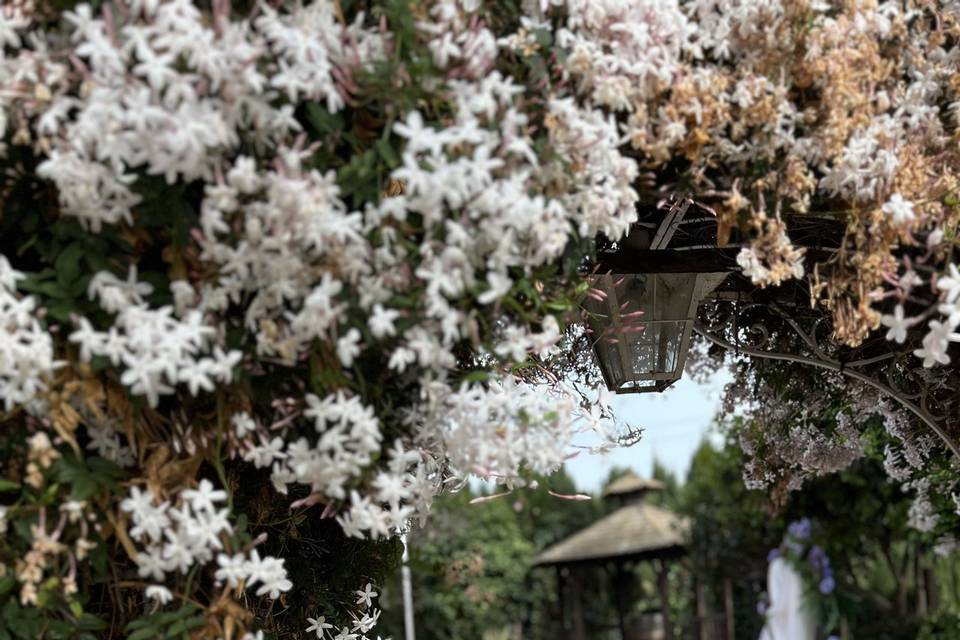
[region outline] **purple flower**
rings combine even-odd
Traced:
[[[799,539],[806,539],[810,537],[812,525],[809,518],[802,518],[801,520],[791,523],[788,528],[789,535]]]
[[[768,554],[767,558],[767,562],[770,563],[781,555],[779,548],[773,548]]]
[[[826,559],[826,555],[823,549],[819,545],[814,545],[809,551],[807,557],[808,561],[815,569],[819,570],[824,564],[830,562]]]
[[[819,585],[819,589],[822,594],[827,595],[833,592],[835,587],[835,582],[833,576],[828,576],[822,579]]]
[[[841,640],[840,636],[833,634],[834,635],[830,635],[826,640]]]
[[[767,604],[763,601],[758,601],[756,605],[756,610],[758,614],[762,616],[765,615],[767,608]]]

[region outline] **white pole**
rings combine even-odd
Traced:
[[[404,618],[405,640],[415,640],[415,632],[411,573],[409,565],[409,554],[406,536],[404,532],[401,536],[403,548],[401,574],[402,582],[402,592],[404,612]]]

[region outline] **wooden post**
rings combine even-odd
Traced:
[[[668,574],[669,566],[666,560],[659,560],[658,583],[664,631],[664,636],[666,640],[673,640],[672,620],[670,615],[669,596]]]
[[[572,592],[573,636],[574,640],[586,640],[586,636],[583,613],[582,592],[582,584],[580,572],[575,569],[571,569],[571,578]]]
[[[568,628],[566,620],[564,597],[564,582],[562,570],[560,565],[556,565],[557,591],[560,627],[561,631],[561,638],[567,638],[567,634],[566,632]]]
[[[732,582],[729,578],[724,578],[724,603],[726,630],[726,640],[735,640],[735,623],[734,604]]]
[[[614,565],[613,580],[613,590],[618,617],[618,621],[621,635],[621,640],[628,640],[628,634],[627,634],[625,605],[623,596],[626,585],[625,575],[621,564],[615,561]]]

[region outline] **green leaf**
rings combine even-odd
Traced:
[[[67,322],[70,318],[71,314],[75,312],[76,306],[71,300],[55,300],[45,306],[47,312],[50,317],[59,322]]]
[[[50,278],[56,274],[50,270],[46,270],[36,274],[29,274],[17,284],[20,290],[52,298],[60,298],[64,297],[64,292],[62,287],[55,281]]]
[[[382,159],[387,163],[388,167],[392,169],[400,165],[401,162],[394,148],[386,140],[378,139],[375,144],[375,146]]]
[[[104,490],[114,488],[117,482],[125,477],[126,473],[115,464],[103,458],[96,457],[88,459],[81,459],[72,454],[68,454],[57,461],[54,470],[57,481],[71,485],[71,498],[78,500],[86,500]]]
[[[129,632],[152,627],[155,621],[153,616],[147,616],[149,617],[140,618],[130,621],[125,627],[125,631]]]
[[[101,457],[94,457],[86,460],[88,468],[94,473],[111,479],[117,481],[124,479],[127,474],[122,468],[112,461]]]
[[[0,492],[14,491],[20,489],[21,485],[15,482],[5,479],[0,478]]]
[[[468,383],[481,382],[487,382],[490,378],[490,373],[485,370],[477,370],[473,371],[464,377],[464,381]]]
[[[316,103],[309,103],[306,107],[308,121],[319,134],[328,134],[344,130],[344,122],[341,114],[331,114],[323,107]]]
[[[204,626],[206,622],[205,618],[198,616],[178,621],[168,628],[165,638],[174,638],[190,630]]]
[[[152,626],[146,626],[148,627],[141,628],[128,635],[126,640],[148,640],[152,638],[156,638],[160,636],[160,631],[156,628]],[[129,624],[128,629],[129,631]]]
[[[549,47],[553,44],[553,40],[552,33],[547,29],[538,28],[534,30],[533,34],[536,40],[541,46],[545,47]]]
[[[98,486],[95,480],[90,476],[83,476],[78,478],[74,483],[71,492],[71,496],[77,500],[87,500],[97,493]]]
[[[16,583],[16,579],[14,574],[10,573],[2,578],[0,581],[0,595],[6,594],[14,587]]]
[[[80,261],[83,257],[85,252],[85,248],[83,243],[78,241],[70,244],[58,255],[54,263],[54,266],[57,273],[57,280],[64,288],[73,282],[81,275]]]
[[[70,623],[62,620],[48,620],[46,632],[43,637],[53,640],[65,640],[72,637],[74,634],[74,629]]]
[[[100,618],[91,614],[85,613],[76,620],[76,624],[77,628],[82,631],[100,631],[109,628],[109,624]]]
[[[389,306],[397,308],[405,308],[410,309],[417,308],[419,303],[415,297],[409,296],[395,295],[389,299]]]

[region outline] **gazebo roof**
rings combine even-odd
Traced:
[[[607,486],[603,493],[604,496],[619,495],[625,495],[643,491],[658,490],[664,490],[665,484],[659,480],[642,478],[631,470],[628,470]]]
[[[582,530],[546,549],[534,559],[534,565],[551,565],[634,557],[661,557],[681,552],[685,542],[688,529],[688,521],[666,510],[643,503],[637,503],[624,506]]]

